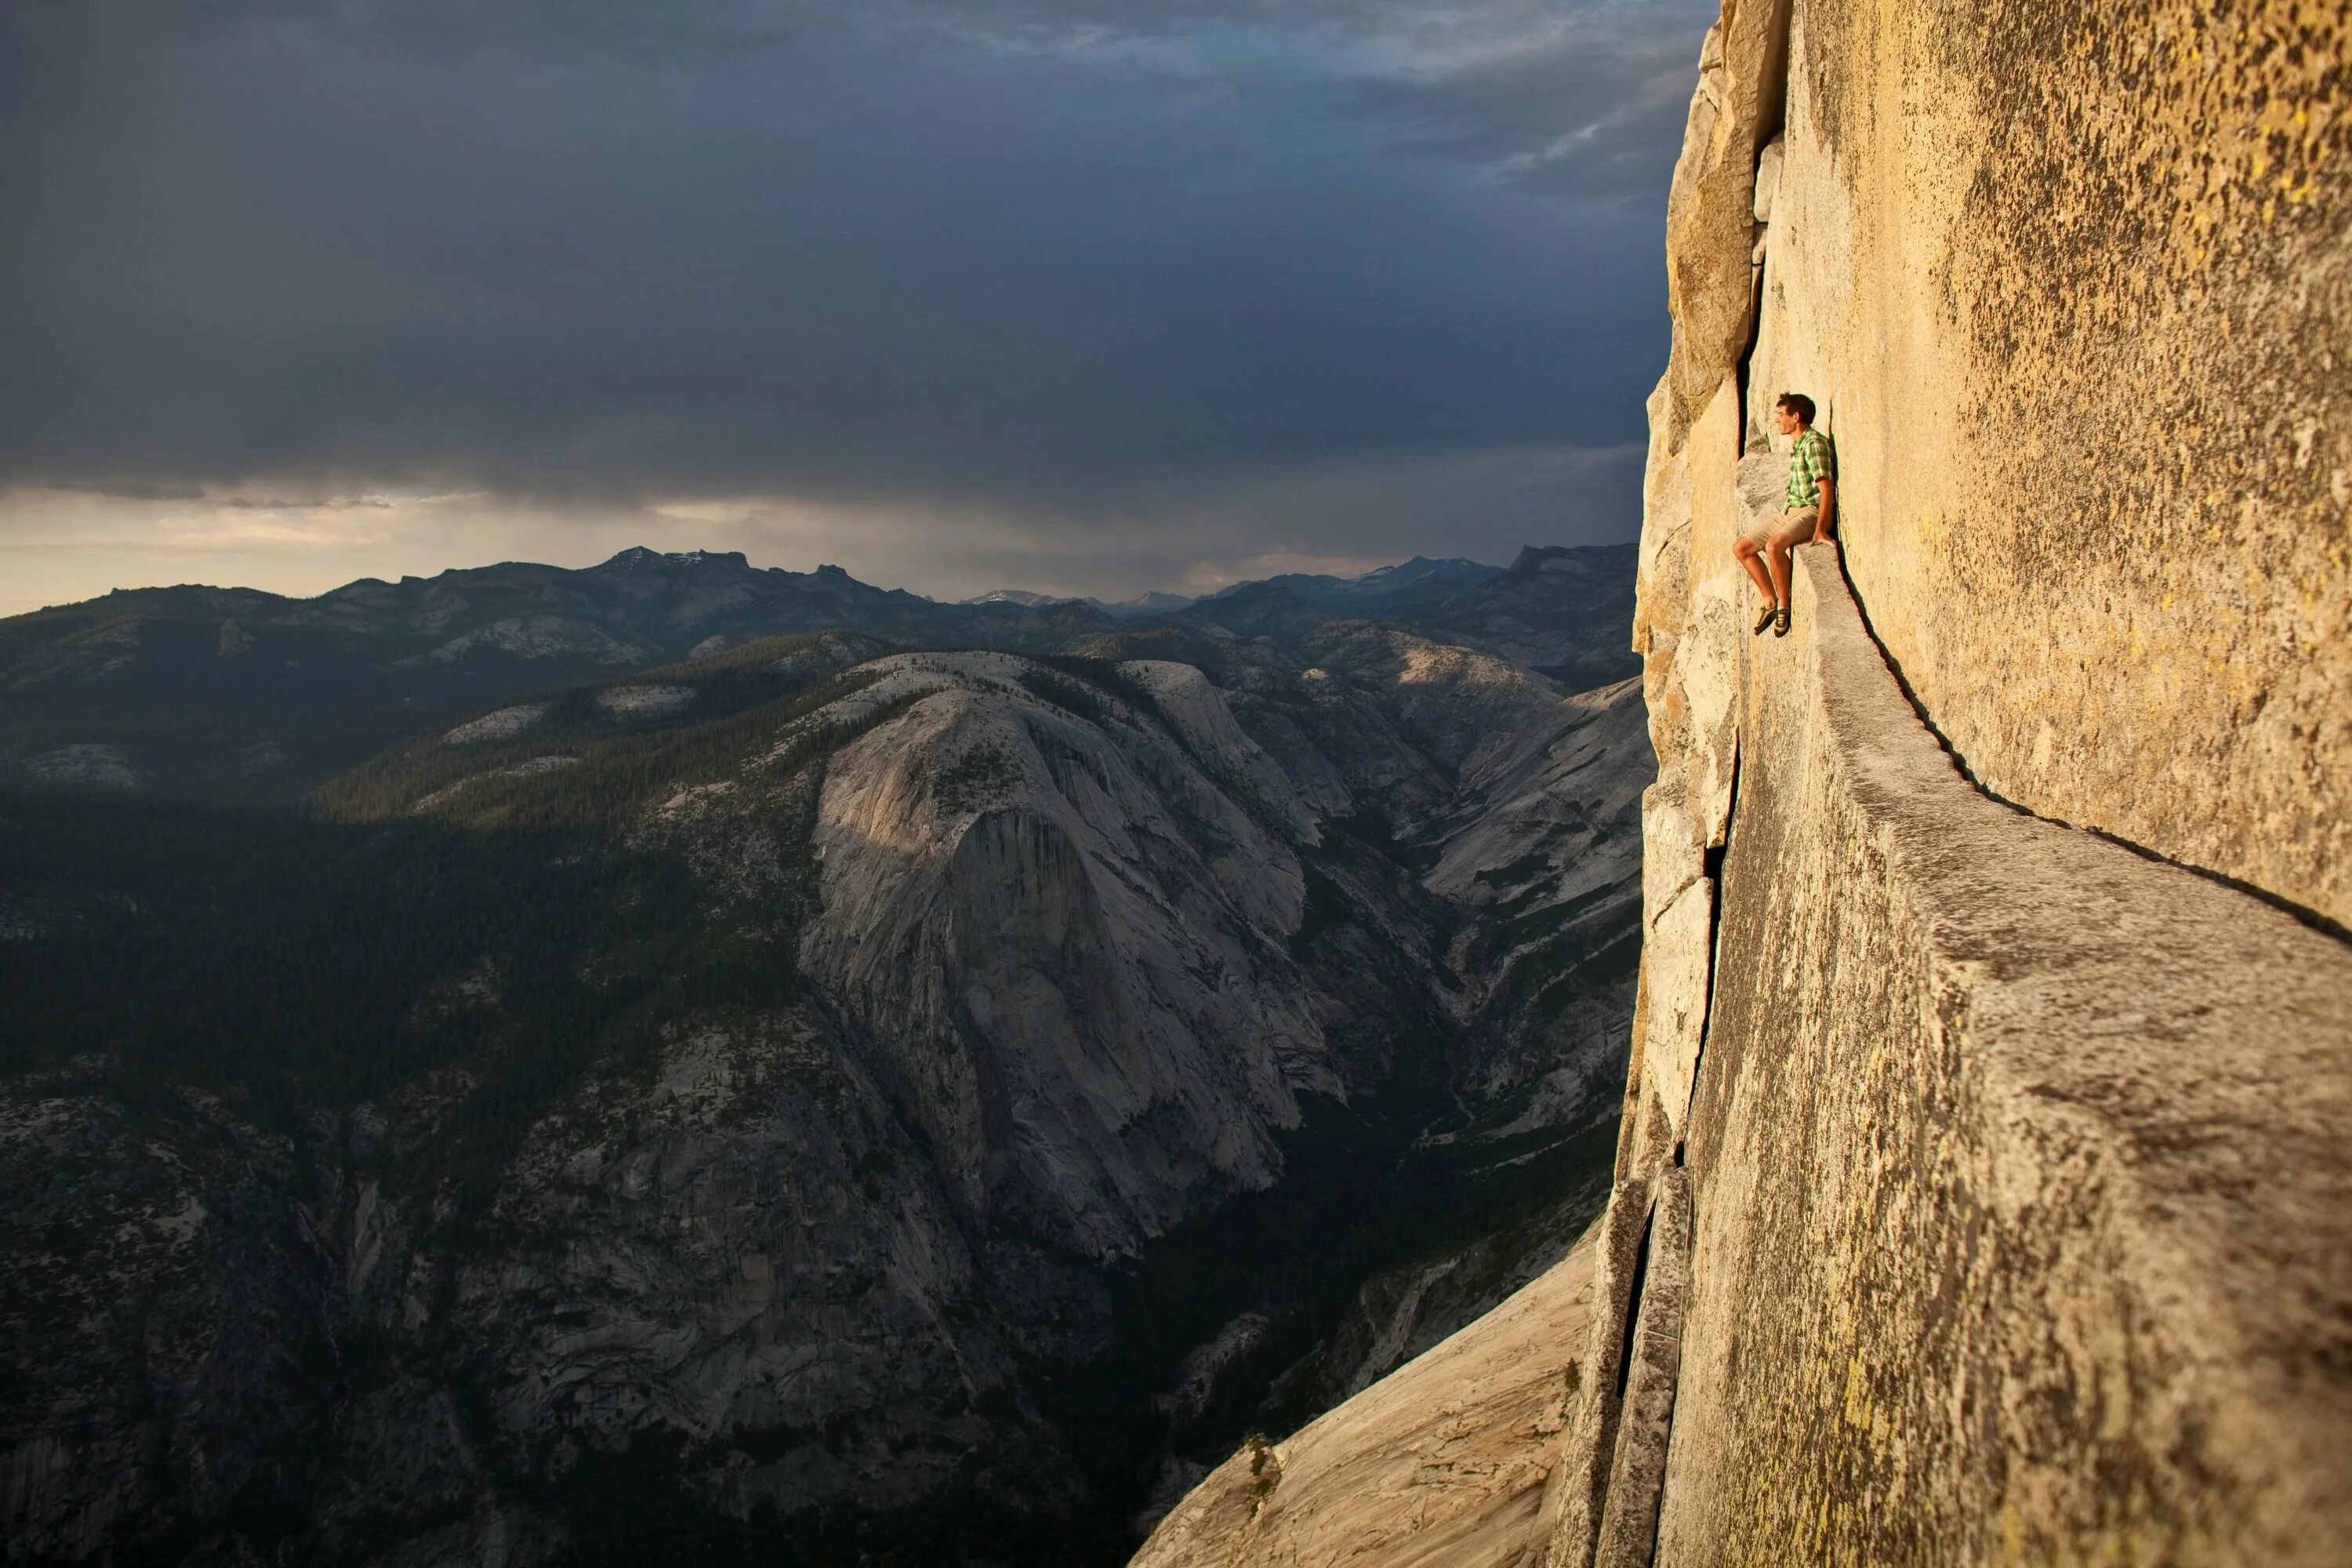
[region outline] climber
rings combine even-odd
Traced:
[[[1759,635],[1770,626],[1776,637],[1786,636],[1790,626],[1790,551],[1807,542],[1833,544],[1836,458],[1830,437],[1811,426],[1816,405],[1803,394],[1783,392],[1775,403],[1775,421],[1781,435],[1795,437],[1783,513],[1765,517],[1735,542],[1734,554],[1764,595],[1764,607],[1752,630]]]

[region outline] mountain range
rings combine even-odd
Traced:
[[[11,1533],[37,1562],[1118,1563],[1147,1520],[1252,1428],[1280,1435],[1444,1335],[1553,1260],[1604,1194],[1638,943],[1640,798],[1654,768],[1628,654],[1629,551],[1527,551],[1510,569],[1420,562],[1365,579],[1277,578],[1142,618],[1078,604],[943,605],[835,573],[761,573],[733,555],[628,552],[584,573],[513,564],[291,599],[210,587],[139,591],[0,624],[0,1319],[8,1337],[0,1484]]]
[[[389,582],[365,578],[310,599],[203,586],[139,589],[0,620],[0,775],[221,799],[289,799],[425,722],[508,695],[724,650],[755,637],[828,629],[853,630],[906,647],[1057,650],[1088,636],[1164,623],[1222,626],[1243,635],[1296,634],[1336,615],[1379,620],[1398,616],[1587,688],[1632,674],[1635,661],[1606,630],[1631,616],[1632,546],[1527,550],[1510,569],[1420,559],[1351,580],[1296,575],[1242,584],[1167,614],[1014,594],[955,605],[865,584],[833,565],[805,573],[751,566],[740,552],[626,551],[583,571],[513,563]]]

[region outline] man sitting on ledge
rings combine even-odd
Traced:
[[[1777,637],[1786,635],[1790,626],[1790,551],[1803,542],[1832,542],[1834,516],[1835,453],[1829,437],[1812,427],[1815,406],[1811,398],[1797,393],[1782,393],[1774,405],[1779,432],[1795,437],[1783,513],[1759,521],[1734,543],[1734,554],[1764,595],[1764,607],[1752,630],[1760,635],[1769,625]]]

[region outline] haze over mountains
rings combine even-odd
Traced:
[[[49,1559],[654,1561],[1106,1563],[1247,1427],[1284,1432],[1454,1328],[1556,1257],[1600,1195],[1633,996],[1641,793],[1653,767],[1629,657],[1630,550],[1527,550],[1510,568],[1422,560],[1361,579],[1277,578],[1141,617],[1072,601],[947,605],[818,572],[756,571],[735,554],[628,552],[583,573],[519,563],[348,587],[310,601],[201,587],[131,592],[0,623],[0,1168],[16,1201],[0,1225],[10,1377],[0,1448],[13,1531]]]

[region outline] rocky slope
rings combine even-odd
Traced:
[[[1199,1568],[1202,1564],[1246,1563],[1287,1568],[1340,1563],[1375,1563],[1404,1568],[1517,1568],[1538,1562],[1545,1542],[1540,1513],[1554,1444],[1582,1377],[1577,1357],[1590,1329],[1593,1258],[1589,1240],[1497,1308],[1281,1443],[1249,1442],[1203,1480],[1158,1528],[1135,1560],[1136,1568]]]
[[[1115,1562],[1133,1548],[1132,1516],[1255,1426],[1295,1424],[1502,1295],[1563,1248],[1606,1142],[1630,1005],[1637,801],[1650,765],[1632,684],[1572,696],[1519,664],[1390,625],[1344,621],[1277,640],[1190,622],[1100,634],[1076,656],[898,651],[859,634],[766,640],[445,716],[331,785],[303,819],[28,795],[0,805],[7,1030],[0,1157],[20,1202],[5,1220],[10,1365],[0,1502],[24,1551],[57,1560],[581,1561]]]

